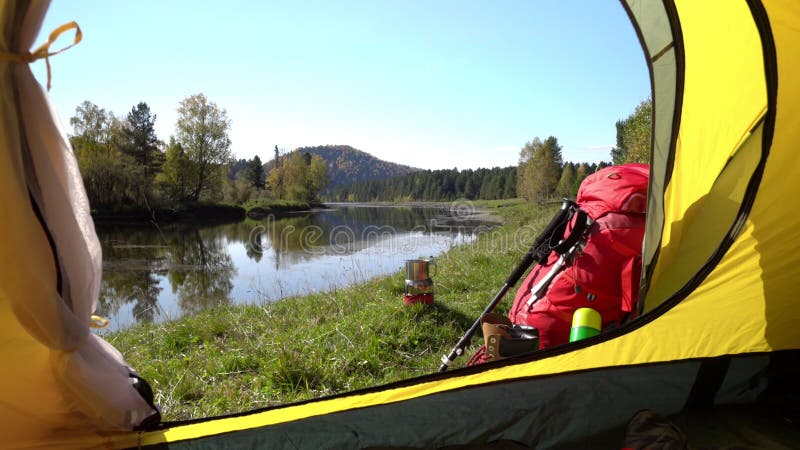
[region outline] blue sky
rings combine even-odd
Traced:
[[[201,92],[226,110],[231,120],[232,151],[238,158],[271,158],[273,146],[288,150],[301,146],[346,143],[386,160],[426,168],[469,168],[516,165],[522,145],[535,137],[557,136],[566,161],[610,161],[609,149],[615,142],[615,121],[630,114],[638,103],[650,95],[649,76],[635,32],[617,0],[587,1],[324,1],[141,1],[55,0],[51,6],[36,45],[56,26],[75,19],[84,31],[84,42],[51,60],[53,75],[52,100],[65,126],[78,104],[87,99],[121,116],[137,103],[145,100],[157,116],[156,129],[162,141],[174,133],[177,105],[184,97]],[[32,64],[37,77],[45,84],[44,61]]]

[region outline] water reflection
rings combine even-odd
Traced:
[[[99,313],[111,319],[113,328],[121,328],[135,323],[168,320],[223,303],[258,303],[278,300],[288,296],[329,289],[360,282],[372,277],[397,271],[405,259],[439,254],[454,245],[471,241],[479,230],[477,223],[469,223],[442,210],[433,208],[347,206],[278,218],[271,216],[259,221],[249,219],[236,223],[223,224],[115,225],[97,225],[104,256],[104,270]]]
[[[191,225],[182,224],[165,227],[119,225],[97,227],[104,257],[103,282],[101,288],[101,314],[116,317],[130,303],[130,314],[136,322],[151,322],[162,314],[159,303],[165,287],[170,290],[171,296],[183,313],[193,313],[207,307],[229,302],[236,270],[227,249],[227,240],[218,232],[220,227],[199,228]]]
[[[170,253],[168,277],[173,294],[177,294],[181,311],[188,314],[197,312],[205,308],[219,305],[230,301],[230,296],[233,286],[232,279],[236,272],[223,235],[212,228],[199,229],[194,228],[183,232],[164,234]]]

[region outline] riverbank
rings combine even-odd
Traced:
[[[169,207],[144,208],[138,207],[121,207],[116,209],[98,210],[92,210],[92,218],[97,222],[156,222],[160,223],[198,221],[212,222],[232,222],[242,220],[246,217],[261,218],[271,214],[279,215],[292,212],[307,211],[325,206],[321,203],[317,203],[283,200],[254,200],[241,205],[228,204],[224,203],[196,202],[183,203]]]
[[[324,203],[314,202],[308,202],[285,200],[251,200],[242,205],[248,217],[258,219],[271,215],[279,215],[283,213],[310,211],[317,208],[325,208]]]
[[[447,352],[481,312],[530,245],[536,232],[548,222],[555,207],[543,211],[536,205],[504,202],[482,202],[477,205],[503,217],[506,224],[482,235],[473,243],[454,248],[437,259],[439,274],[435,277],[436,301],[432,306],[419,305],[407,306],[402,303],[402,273],[371,280],[358,286],[255,306],[229,306],[204,311],[194,316],[163,324],[142,325],[106,336],[151,384],[167,421],[230,413],[337,393],[386,383],[434,372],[438,367],[441,356]],[[511,304],[509,297],[500,307],[501,313]],[[468,359],[463,356],[457,363],[462,364]]]
[[[343,206],[376,207],[407,207],[428,208],[433,207],[448,211],[452,217],[459,218],[475,222],[501,224],[505,223],[505,218],[497,212],[502,208],[506,208],[526,203],[523,199],[515,198],[516,199],[493,200],[479,200],[473,201],[461,199],[449,202],[419,201],[393,202],[326,202],[325,205],[331,207]]]

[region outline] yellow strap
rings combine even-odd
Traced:
[[[47,90],[49,91],[51,87],[51,68],[49,58],[71,48],[77,44],[82,40],[82,31],[76,22],[72,21],[58,27],[50,33],[48,40],[34,51],[20,54],[4,52],[0,52],[0,61],[14,62],[19,63],[29,63],[44,58],[46,63],[47,73]],[[50,47],[63,33],[72,29],[76,30],[73,43],[63,48],[53,52],[49,51]]]
[[[92,315],[91,318],[90,327],[96,329],[100,329],[105,328],[110,324],[109,320],[103,317],[96,315]]]

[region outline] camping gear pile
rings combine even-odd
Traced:
[[[602,329],[619,326],[627,314],[631,313],[638,296],[641,261],[641,250],[644,233],[647,186],[649,167],[643,164],[627,164],[604,168],[589,176],[582,182],[577,197],[577,210],[586,212],[585,216],[576,213],[564,232],[563,241],[555,245],[545,261],[535,267],[521,284],[509,313],[512,322],[536,327],[539,331],[540,347],[544,348],[568,342],[574,312],[583,307],[597,310],[602,318]],[[586,226],[580,228],[575,243],[570,243],[569,235],[573,234],[580,221],[584,221]]]
[[[0,352],[4,361],[1,387],[2,448],[296,448],[433,447],[515,441],[536,448],[620,448],[631,422],[631,439],[680,424],[672,440],[698,447],[799,448],[800,340],[797,282],[800,278],[800,214],[792,207],[800,196],[800,167],[795,154],[800,137],[800,5],[794,0],[626,0],[622,2],[641,40],[652,81],[654,118],[640,295],[633,309],[638,317],[600,335],[518,357],[302,403],[180,423],[166,423],[136,431],[158,412],[140,394],[131,370],[112,347],[89,332],[90,317],[98,295],[101,256],[74,158],[45,93],[26,64],[35,58],[29,55],[48,5],[43,1],[7,0],[0,3],[0,187],[4,216],[0,223]],[[636,415],[646,409],[669,422]]]
[[[624,320],[630,318],[638,296],[649,167],[644,164],[632,163],[604,168],[589,176],[582,182],[577,195],[577,203],[565,199],[561,209],[542,233],[509,278],[501,292],[505,292],[533,262],[538,263],[522,283],[511,307],[508,320],[491,313],[502,296],[496,297],[478,320],[483,330],[485,343],[470,360],[468,366],[577,340],[576,336],[586,337],[586,329],[576,334],[572,332],[574,314],[581,311],[575,318],[581,327],[599,320],[596,329],[601,330],[620,326]],[[449,355],[443,358],[442,370],[450,365],[455,357],[461,354],[477,328],[474,324]],[[536,345],[532,346],[530,340],[536,334]],[[519,333],[524,326],[527,332]]]

